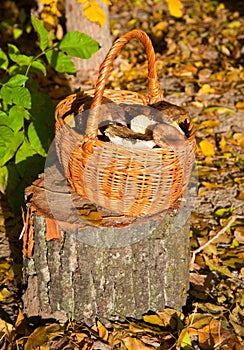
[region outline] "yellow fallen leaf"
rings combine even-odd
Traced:
[[[212,107],[208,107],[204,109],[202,113],[205,114],[203,113],[207,113],[216,114],[214,113],[221,114],[228,114],[229,116],[233,116],[234,114],[234,110],[230,108],[222,106],[210,106]]]
[[[25,350],[35,350],[35,349],[44,345],[49,341],[60,335],[60,331],[61,327],[59,324],[50,324],[52,325],[38,327],[30,334],[27,341],[25,345]]]
[[[240,101],[236,103],[235,107],[240,110],[244,110],[244,101]]]
[[[214,156],[215,152],[214,151],[214,145],[210,142],[207,140],[202,140],[199,145],[200,145],[201,152],[202,152],[204,156]]]
[[[104,325],[98,320],[97,323],[97,327],[99,336],[102,340],[107,341],[108,339],[109,334],[108,331]]]
[[[153,31],[163,31],[164,30],[166,26],[166,22],[161,21],[159,22],[153,27]]]
[[[239,146],[244,147],[244,134],[240,133],[236,133],[233,135],[233,139],[236,140]]]
[[[167,0],[168,4],[169,11],[172,16],[179,18],[183,16],[183,5],[181,1],[182,0]]]
[[[222,152],[225,153],[230,151],[230,147],[227,145],[226,140],[224,136],[222,136],[220,142],[219,141],[219,146]]]
[[[143,320],[148,323],[149,323],[161,326],[165,326],[165,324],[163,320],[159,317],[160,316],[156,314],[152,314],[150,315],[145,315],[143,316]]]
[[[210,86],[209,84],[203,84],[201,88],[199,89],[198,93],[201,94],[208,94],[215,93],[215,89]]]
[[[206,120],[202,122],[201,125],[208,128],[213,128],[219,126],[220,123],[219,120]]]
[[[128,337],[123,338],[123,342],[128,350],[154,350],[155,348],[149,345],[147,345],[144,343],[139,339],[132,337],[126,336]]]
[[[9,298],[9,296],[10,298],[12,294],[11,293],[7,288],[3,288],[0,292],[0,301],[3,301]]]
[[[97,22],[99,23],[100,27],[103,27],[106,21],[106,15],[104,11],[98,4],[95,0],[86,1],[83,7],[83,12],[86,17],[92,22]]]

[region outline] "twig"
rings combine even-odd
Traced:
[[[236,220],[236,219],[243,218],[244,218],[244,217],[240,216],[234,215],[229,221],[217,234],[204,244],[198,248],[193,251],[192,254],[192,258],[190,264],[190,270],[194,269],[193,268],[193,265],[195,261],[196,254],[197,254],[203,250],[215,240],[227,231],[230,227]]]

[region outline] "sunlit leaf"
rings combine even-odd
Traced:
[[[46,54],[47,59],[51,66],[58,72],[63,73],[74,74],[76,73],[76,69],[74,64],[70,58],[65,54],[63,52],[57,51],[48,51]]]
[[[43,21],[38,20],[34,15],[31,15],[31,21],[33,26],[35,30],[38,34],[40,42],[40,47],[43,52],[48,46],[48,33],[44,26],[44,25]]]
[[[7,56],[4,51],[0,48],[0,68],[6,70],[8,67],[9,61]]]
[[[213,128],[219,126],[220,123],[219,120],[206,120],[202,122],[201,125],[202,126],[209,128]]]
[[[179,344],[181,349],[190,350],[192,345],[190,336],[187,328],[184,328],[181,332],[178,339],[177,343]]]
[[[11,129],[6,126],[0,126],[0,166],[4,165],[13,157],[21,143],[23,142],[24,137],[24,133],[22,132],[14,133]]]
[[[200,148],[204,156],[214,156],[215,152],[214,149],[214,145],[212,143],[205,139],[206,140],[202,140],[199,145],[200,145]]]
[[[225,207],[227,208],[219,208],[215,210],[214,214],[219,217],[223,218],[224,217],[229,217],[235,209],[230,207]]]
[[[154,314],[149,315],[145,314],[147,315],[143,315],[143,320],[146,322],[157,325],[161,326],[165,326],[165,324],[163,320],[158,316],[160,315]]]
[[[210,269],[211,271],[215,271],[224,275],[228,277],[233,278],[233,274],[231,272],[228,268],[227,266],[219,265],[218,265],[214,263],[205,255],[204,258],[206,263]]]
[[[108,339],[109,333],[105,326],[98,320],[97,319],[97,323],[96,321],[98,331],[99,337],[105,341],[109,340]]]
[[[44,157],[46,156],[46,152],[42,145],[40,138],[36,129],[34,125],[34,123],[31,123],[28,128],[28,138],[31,145],[35,151],[39,154]]]
[[[155,350],[155,348],[149,345],[147,345],[144,343],[139,339],[132,337],[126,336],[128,337],[123,338],[123,342],[125,345],[127,350]]]
[[[244,147],[244,134],[240,133],[236,133],[233,135],[233,139],[236,140],[236,141],[238,144],[239,145],[242,147]]]
[[[167,0],[168,4],[169,11],[172,16],[179,18],[183,16],[183,5],[181,1],[182,0]]]
[[[213,107],[208,107],[204,109],[202,113],[208,113],[227,114],[231,116],[234,114],[234,110],[228,107],[220,106],[211,106]]]
[[[25,350],[35,350],[36,348],[41,346],[54,338],[60,334],[60,328],[61,328],[59,324],[51,324],[53,325],[46,326],[42,326],[35,329],[33,333],[29,336],[27,341],[25,345]]]
[[[46,66],[40,61],[35,60],[35,62],[34,60],[31,64],[31,68],[42,72],[44,76],[45,75],[46,77]]]
[[[93,39],[89,36],[83,33],[81,33],[77,31],[72,31],[74,32],[68,32],[64,37],[60,43],[59,45],[59,49],[74,57],[85,58],[90,58],[92,54],[98,51],[99,47],[98,43]]]
[[[240,101],[236,103],[235,107],[239,110],[244,110],[244,101]]]
[[[27,76],[20,74],[16,74],[16,75],[10,78],[6,84],[8,86],[13,88],[14,87],[19,87],[24,85],[25,83],[29,78]]]
[[[215,93],[215,89],[210,86],[209,84],[203,84],[203,86],[199,89],[198,93],[201,94],[210,94]]]
[[[16,105],[12,107],[11,107],[9,111],[8,124],[5,125],[8,125],[14,132],[18,131],[23,127],[24,123],[24,119],[26,112],[26,111],[22,106]]]
[[[92,22],[95,22],[99,23],[100,27],[103,27],[106,21],[106,15],[104,11],[98,4],[95,0],[90,0],[85,3],[83,7],[83,12],[86,17]]]

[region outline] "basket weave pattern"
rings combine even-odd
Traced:
[[[163,94],[158,83],[155,65],[155,54],[150,40],[146,34],[139,30],[134,30],[122,36],[115,42],[100,68],[95,90],[83,92],[69,96],[56,107],[56,147],[59,160],[63,167],[68,181],[78,194],[92,203],[117,213],[129,216],[139,216],[152,215],[171,208],[185,190],[188,184],[194,159],[195,147],[195,141],[193,125],[190,120],[188,135],[184,147],[173,149],[171,145],[165,143],[164,147],[145,150],[132,148],[128,149],[120,145],[100,140],[98,136],[98,126],[101,121],[100,106],[109,102],[145,105],[151,104],[163,100]],[[118,91],[106,90],[105,86],[113,61],[122,47],[132,38],[137,38],[145,45],[148,61],[148,97],[129,91]],[[82,133],[69,125],[78,113],[86,125],[86,130]],[[89,109],[89,114],[84,117],[84,112]]]

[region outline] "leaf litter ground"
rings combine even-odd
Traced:
[[[99,320],[92,328],[72,322],[64,325],[56,324],[32,329],[20,310],[14,326],[6,316],[9,310],[18,312],[18,296],[14,282],[20,268],[21,262],[12,262],[8,255],[8,248],[5,243],[0,266],[0,301],[4,314],[0,323],[0,345],[4,349],[135,349],[243,349],[244,291],[243,286],[244,270],[243,261],[244,255],[243,248],[244,238],[243,221],[244,177],[243,173],[244,123],[244,71],[243,66],[244,20],[238,11],[238,5],[229,9],[218,1],[184,1],[184,16],[178,19],[171,16],[164,2],[134,0],[130,2],[115,2],[111,7],[111,28],[114,38],[129,30],[137,28],[145,30],[151,36],[157,55],[157,69],[161,86],[168,101],[186,107],[192,115],[197,131],[197,165],[199,181],[198,197],[191,218],[191,246],[192,254],[189,295],[187,304],[182,313],[172,309],[166,309],[162,312],[144,315],[142,320],[137,320],[124,316],[124,320],[111,325],[108,330]],[[111,74],[110,87],[147,92],[147,66],[143,49],[134,42],[128,44],[116,62],[115,68]],[[58,99],[62,93],[67,95],[67,87],[62,87],[63,80],[56,92],[52,92],[54,99]],[[9,211],[9,218],[7,224],[16,227],[13,223],[14,219]],[[3,238],[6,222],[1,220],[1,234]],[[89,81],[83,81],[83,85],[93,84]]]

